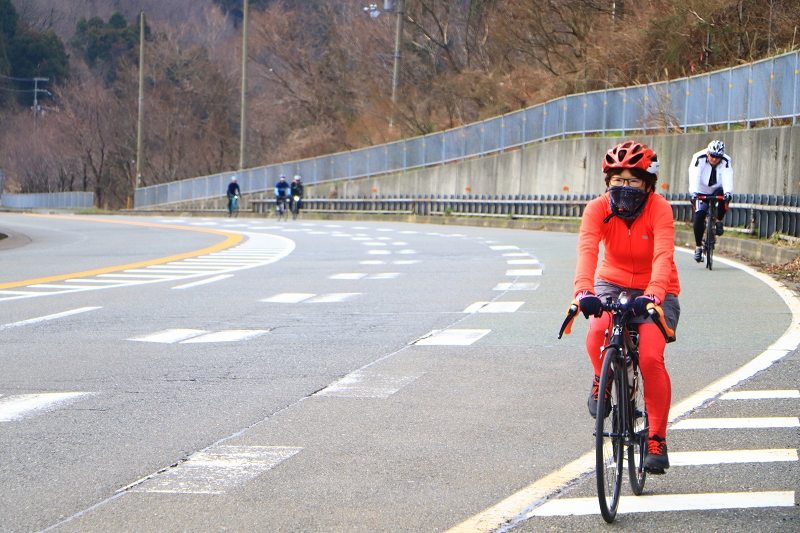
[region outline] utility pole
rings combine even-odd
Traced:
[[[395,12],[397,16],[396,27],[396,34],[394,56],[392,99],[393,104],[397,105],[399,101],[399,88],[401,77],[401,57],[403,34],[404,17],[405,13],[404,10],[405,0],[397,0]]]
[[[33,77],[34,85],[34,100],[33,104],[34,118],[34,131],[36,128],[36,119],[39,113],[38,98],[38,91],[39,93],[38,84],[40,82],[47,82],[50,80],[47,78]],[[42,92],[47,92],[46,90]]]
[[[239,170],[243,169],[245,165],[245,155],[247,131],[246,118],[247,76],[247,59],[248,55],[247,48],[247,40],[249,5],[249,0],[244,0],[243,14],[242,61],[241,98],[240,138],[240,147]]]
[[[144,52],[145,30],[145,15],[143,10],[140,15],[140,35],[139,68],[139,86],[138,109],[137,134],[136,180],[135,188],[142,187],[142,170],[143,130],[144,88]]]

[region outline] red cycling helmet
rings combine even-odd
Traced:
[[[645,145],[632,140],[620,144],[614,147],[607,152],[604,158],[602,167],[604,174],[613,169],[628,169],[637,168],[652,174],[658,174],[659,165],[656,153]]]

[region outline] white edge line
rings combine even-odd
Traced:
[[[174,289],[185,289],[194,287],[205,284],[223,280],[228,278],[233,277],[233,274],[225,274],[194,282],[177,286],[171,288]]]
[[[533,516],[533,511],[563,487],[595,469],[595,454],[593,450],[558,470],[538,480],[495,505],[479,513],[448,530],[444,533],[487,533],[495,531],[502,527],[507,528]],[[726,258],[715,258],[716,261],[739,269],[762,281],[775,291],[783,300],[792,314],[791,324],[780,338],[759,355],[732,373],[714,382],[670,409],[669,419],[670,423],[684,416],[726,390],[765,369],[795,350],[800,342],[800,300],[786,287],[772,278],[755,270],[748,266]],[[694,252],[676,247],[676,251],[688,253]]]
[[[61,318],[86,312],[103,308],[101,307],[83,307],[72,310],[40,317],[4,325],[0,326],[0,331],[8,329],[37,323]]]

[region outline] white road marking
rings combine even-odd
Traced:
[[[472,344],[489,333],[491,329],[449,329],[432,332],[414,343],[417,345],[455,345],[464,346]]]
[[[83,307],[72,310],[53,314],[3,325],[0,325],[0,331],[17,327],[24,326],[46,321],[53,320],[65,317],[79,314],[103,308],[101,307]]]
[[[485,302],[479,301],[466,308],[463,312],[466,313],[513,313],[525,303],[523,301],[501,302]]]
[[[720,262],[739,269],[764,282],[780,296],[792,313],[791,325],[781,337],[765,351],[737,370],[710,384],[670,409],[669,420],[673,421],[689,413],[709,400],[770,366],[796,349],[800,343],[800,300],[787,288],[770,277],[740,263],[723,258],[717,258]],[[561,468],[543,477],[492,506],[467,519],[450,529],[445,533],[487,533],[495,530],[504,524],[514,524],[532,513],[526,511],[575,480],[595,469],[595,452],[591,451]],[[693,253],[689,250],[675,249],[687,253]]]
[[[90,394],[85,392],[71,392],[69,393],[45,393],[8,396],[0,398],[0,422],[4,422],[20,420],[35,412],[39,412],[46,411],[85,395]]]
[[[268,333],[268,330],[227,330],[218,332],[210,333],[196,337],[191,338],[180,342],[181,344],[194,343],[236,342],[250,339]]]
[[[386,272],[382,273],[377,273],[366,277],[365,279],[392,279],[396,278],[401,275],[399,274],[401,273],[391,272]]]
[[[340,228],[343,226],[339,225],[325,225],[325,227],[332,228]]]
[[[386,263],[385,261],[377,260],[363,260],[365,261],[360,261],[360,264],[369,265],[382,265]]]
[[[321,235],[328,234],[328,232],[324,231],[312,231],[308,233],[314,235]]]
[[[511,259],[507,260],[507,264],[512,265],[539,265],[540,263],[538,259],[530,258],[532,259]]]
[[[619,507],[619,513],[632,513],[709,510],[773,507],[794,507],[794,491],[775,492],[714,493],[698,494],[681,494],[634,496],[621,496]],[[563,516],[600,514],[597,498],[563,498],[550,501],[531,512],[528,516]]]
[[[392,237],[384,236],[380,236],[382,237],[378,237],[374,240],[382,241],[385,241],[392,240]]]
[[[422,262],[419,260],[395,260],[397,261],[392,261],[392,264],[401,265],[409,265],[418,263]]]
[[[171,275],[180,274],[201,274],[206,275],[210,273],[205,270],[190,270],[186,269],[182,270],[177,270],[163,269],[159,267],[153,268],[148,267],[145,269],[131,269],[123,271],[129,273],[146,273],[167,274]]]
[[[261,300],[262,302],[273,303],[297,303],[306,300],[315,296],[315,293],[283,293]]]
[[[375,241],[369,241],[365,242],[362,242],[363,245],[368,246],[387,246],[387,243],[383,242]]]
[[[542,276],[542,269],[514,269],[506,271],[506,276],[515,276],[513,277],[522,276]]]
[[[505,257],[531,257],[530,253],[524,252],[509,252],[507,253],[503,253],[502,256]]]
[[[325,396],[359,398],[387,398],[409,384],[416,380],[417,376],[404,376],[396,377],[362,371],[356,371],[316,393],[315,396]]]
[[[397,233],[404,234],[419,234],[419,232],[417,231],[407,230],[403,230],[405,231],[400,231]]]
[[[488,301],[479,301],[472,304],[466,308],[464,309],[463,313],[474,313],[489,303]]]
[[[305,303],[330,303],[341,302],[362,294],[360,293],[331,293],[329,294],[325,294],[309,300]]]
[[[370,237],[366,237],[355,236],[357,237],[353,237],[352,240],[357,241],[370,241],[374,240]]]
[[[683,420],[670,427],[674,430],[710,429],[771,428],[779,428],[800,427],[800,419],[797,417],[764,417],[760,418],[705,418],[689,419]]]
[[[340,274],[335,274],[329,277],[329,279],[340,280],[355,280],[360,279],[368,275],[364,273],[338,273]]]
[[[493,245],[489,248],[494,251],[513,250],[519,250],[519,246],[509,245]],[[486,241],[487,243],[491,241]]]
[[[536,290],[541,284],[537,282],[533,283],[525,283],[517,282],[515,283],[507,282],[496,284],[493,290],[498,291],[521,290]]]
[[[390,255],[392,252],[389,250],[370,250],[369,249],[368,254],[373,255]]]
[[[380,232],[391,232],[395,231],[393,229],[385,228],[380,228],[376,230]]]
[[[398,241],[390,243],[395,246],[407,246],[408,244],[407,242]]]
[[[412,254],[416,254],[417,253],[415,250],[411,249],[404,249],[397,252],[395,253],[408,255]]]
[[[228,278],[233,277],[233,274],[228,274],[224,275],[220,275],[194,282],[173,287],[171,289],[186,289],[223,280]]]
[[[130,341],[162,343],[169,344],[177,342],[207,333],[205,330],[191,329],[170,329],[142,337],[126,339]]]
[[[152,476],[129,489],[130,492],[168,493],[187,494],[222,494],[231,488],[243,482],[248,481],[271,469],[299,452],[303,448],[276,446],[225,446],[219,445],[194,454],[187,460],[170,469]]]
[[[798,454],[796,449],[756,449],[754,450],[699,451],[689,452],[671,452],[669,456],[671,467],[722,464],[745,463],[780,462],[798,461]]]
[[[77,291],[82,289],[81,287],[73,285],[48,284],[47,284],[35,284],[27,286],[33,288],[43,288],[48,289],[46,288],[61,289],[67,289],[73,291]]]
[[[136,282],[120,280],[116,281],[112,280],[102,280],[83,278],[76,278],[74,279],[70,279],[64,280],[65,283],[88,284],[105,284],[111,286],[122,286],[129,285]]]
[[[735,400],[758,399],[777,399],[800,398],[800,390],[753,390],[749,391],[739,391],[722,394],[719,399],[722,400]]]

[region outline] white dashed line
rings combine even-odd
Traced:
[[[530,258],[532,259],[513,259],[507,260],[507,265],[536,265],[540,264],[539,259]]]
[[[329,277],[329,279],[336,280],[357,280],[363,278],[368,275],[365,273],[338,273],[340,274],[335,274]]]
[[[233,274],[228,274],[224,275],[220,275],[198,281],[173,287],[171,289],[180,289],[178,290],[186,289],[219,281],[233,277]]]
[[[513,269],[506,271],[506,276],[542,276],[542,269]]]
[[[61,318],[99,309],[103,307],[83,307],[72,310],[21,321],[0,326],[0,331],[17,327],[24,326]]]
[[[316,295],[313,293],[282,293],[271,297],[261,300],[262,302],[273,303],[298,303],[313,297]]]
[[[391,272],[387,272],[383,273],[377,273],[369,276],[364,279],[371,279],[375,280],[380,279],[393,279],[398,277],[401,273]]]
[[[227,330],[203,335],[179,342],[182,344],[195,343],[237,342],[250,339],[268,333],[268,330]]]
[[[130,341],[159,343],[170,344],[174,343],[207,333],[205,330],[189,329],[170,329],[142,337],[126,339]]]
[[[329,293],[331,294],[326,294],[310,299],[305,303],[331,303],[342,302],[349,299],[359,295],[362,293]]]
[[[82,392],[71,392],[69,393],[50,393],[28,394],[11,396],[0,398],[0,422],[7,422],[20,420],[34,413],[50,410],[58,406],[90,393]]]
[[[496,285],[493,289],[495,291],[502,291],[525,290],[535,290],[541,285],[538,283],[527,283],[515,282],[517,283],[504,282]]]
[[[736,429],[745,428],[749,429],[766,428],[779,428],[800,427],[800,419],[797,417],[763,417],[761,418],[705,418],[689,419],[683,420],[670,427],[674,430],[715,429]]]
[[[688,494],[633,496],[622,496],[619,505],[619,513],[632,513],[711,510],[794,506],[794,491],[785,492],[754,492],[732,493]],[[600,514],[597,498],[566,498],[549,501],[536,509],[529,516],[563,516]]]
[[[798,461],[798,454],[796,449],[757,449],[755,450],[698,451],[690,452],[671,452],[669,456],[671,467],[727,464],[778,462],[787,462]]]
[[[367,265],[382,265],[386,263],[385,261],[377,260],[363,260],[365,261],[360,261],[360,264]]]
[[[356,371],[316,393],[315,396],[324,396],[358,398],[373,398],[386,399],[418,378],[414,376],[406,376],[396,377],[362,371]]]
[[[491,329],[446,329],[448,330],[433,331],[414,343],[417,345],[455,345],[464,346],[472,344],[489,333]]]
[[[757,391],[739,391],[722,394],[719,399],[722,400],[739,400],[762,399],[783,399],[800,398],[800,390],[759,390]]]
[[[187,460],[174,467],[151,477],[129,489],[132,492],[194,494],[222,494],[231,488],[243,482],[250,480],[271,469],[299,452],[303,448],[276,446],[215,446],[206,450],[196,453]]]
[[[493,245],[489,248],[494,251],[513,250],[519,250],[519,246],[509,245]],[[491,241],[486,241],[487,243]]]
[[[389,250],[370,250],[369,249],[368,254],[373,255],[390,255],[392,252]]]

